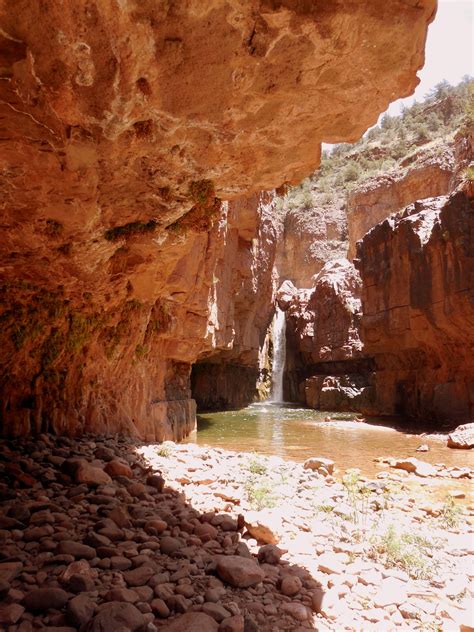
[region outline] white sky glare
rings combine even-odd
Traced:
[[[417,74],[421,81],[412,96],[392,102],[387,110],[390,115],[395,116],[400,114],[402,105],[411,106],[415,100],[420,101],[441,81],[446,80],[452,85],[457,85],[465,75],[474,76],[474,0],[438,0],[438,8],[435,20],[429,25],[425,54],[425,65]],[[334,145],[322,143],[322,148],[330,151]],[[379,122],[385,113],[379,116]]]
[[[417,73],[421,81],[413,96],[393,102],[387,111],[393,115],[400,114],[401,104],[411,105],[415,99],[421,101],[433,87],[445,79],[452,85],[458,84],[464,75],[474,75],[474,53],[473,42],[474,36],[473,11],[474,3],[470,0],[439,0],[437,14],[434,21],[429,27],[425,55],[425,66]]]

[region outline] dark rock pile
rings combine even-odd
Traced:
[[[166,486],[163,478],[147,466],[132,442],[123,440],[74,440],[43,435],[34,441],[30,438],[2,443],[0,451],[0,628],[9,632],[30,632],[43,629],[52,632],[154,631],[239,632],[255,630],[277,630],[312,629],[312,611],[321,603],[318,585],[305,570],[281,561],[278,546],[263,546],[257,559],[240,538],[244,521],[221,516],[213,512],[201,514],[186,503],[183,496]],[[298,602],[291,599],[286,584],[298,583]]]

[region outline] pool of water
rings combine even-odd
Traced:
[[[448,466],[474,466],[474,455],[470,452],[449,449],[444,442],[417,435],[413,435],[387,427],[387,420],[370,419],[368,423],[353,423],[349,419],[355,419],[357,415],[331,413],[281,404],[273,404],[267,402],[252,405],[242,410],[199,414],[197,429],[187,440],[198,444],[244,452],[255,452],[265,455],[274,455],[301,462],[312,456],[320,456],[332,459],[341,472],[349,468],[359,468],[366,476],[373,476],[382,469],[374,460],[378,457],[415,457],[433,464],[442,463]],[[348,420],[334,426],[324,421],[328,415],[334,420],[342,418]],[[421,444],[427,444],[431,450],[420,453],[415,450]]]

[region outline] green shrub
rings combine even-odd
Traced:
[[[461,509],[455,504],[455,500],[452,496],[448,494],[445,499],[443,506],[442,506],[439,518],[442,526],[448,529],[457,527],[460,521]]]
[[[111,228],[105,231],[104,236],[107,241],[115,241],[121,238],[128,238],[137,235],[156,231],[157,223],[155,220],[150,220],[146,222],[138,221],[128,223],[124,225]]]
[[[358,164],[354,162],[349,162],[344,168],[342,172],[342,179],[344,183],[353,182],[357,181],[361,175],[361,170]]]
[[[247,499],[252,509],[259,511],[265,508],[272,508],[276,506],[278,498],[273,492],[273,483],[268,479],[261,480],[250,477],[245,484],[245,490],[247,495]]]
[[[375,559],[381,559],[386,566],[400,568],[416,579],[428,579],[436,574],[437,566],[433,559],[433,552],[437,544],[423,537],[409,533],[397,533],[393,525],[390,525],[383,536],[376,538],[370,555]]]
[[[260,460],[257,455],[253,455],[249,460],[248,465],[248,470],[253,474],[263,475],[267,473],[267,467],[265,463]]]
[[[156,448],[156,454],[161,457],[165,458],[169,458],[173,453],[172,445],[168,442],[165,442],[161,444]]]

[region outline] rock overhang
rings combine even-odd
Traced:
[[[0,0],[0,193],[2,204],[0,267],[3,279],[0,288],[3,360],[0,366],[0,432],[14,434],[50,430],[58,433],[119,432],[155,438],[181,438],[193,425],[194,406],[189,394],[189,367],[197,358],[229,345],[227,332],[237,331],[248,294],[240,264],[251,261],[271,300],[269,217],[258,227],[258,195],[251,203],[252,228],[242,243],[238,227],[214,222],[226,212],[219,210],[219,199],[235,199],[251,192],[302,179],[318,165],[320,143],[355,140],[395,98],[409,94],[417,83],[416,72],[423,64],[426,33],[436,6],[435,0],[397,1],[385,5],[375,0],[334,2],[231,0],[159,2],[89,0],[74,3]],[[210,339],[207,325],[214,317],[221,334]],[[235,287],[243,288],[237,301]]]
[[[427,26],[435,12],[435,0],[415,2],[341,1],[329,4],[302,1],[234,2],[219,0],[211,2],[139,3],[134,1],[65,3],[54,0],[47,3],[2,1],[0,17],[6,70],[2,93],[4,115],[17,114],[12,123],[16,134],[27,118],[55,147],[66,147],[66,169],[79,170],[93,167],[104,189],[103,196],[120,208],[117,193],[133,188],[144,194],[143,182],[153,189],[171,187],[176,202],[187,196],[190,181],[213,180],[219,197],[227,199],[302,179],[319,164],[320,142],[356,141],[393,99],[410,94],[417,84],[416,71],[422,67]]]

